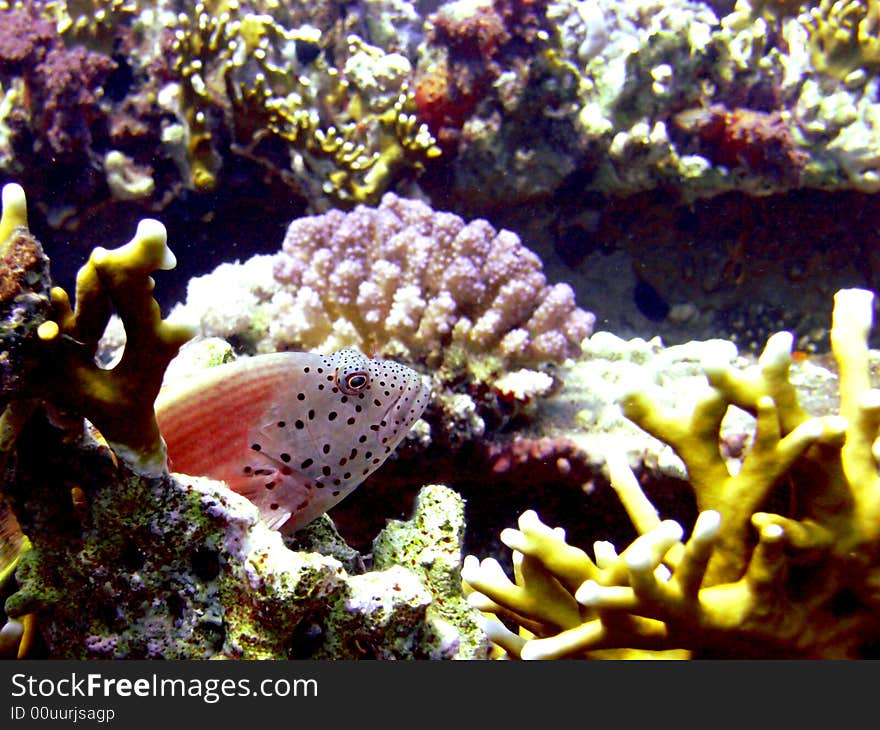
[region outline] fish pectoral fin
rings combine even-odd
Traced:
[[[268,514],[263,510],[260,511],[264,521],[269,528],[275,530],[279,530],[287,523],[291,516],[291,512],[286,510],[282,511],[281,510]]]
[[[311,503],[311,498],[300,479],[296,475],[282,474],[278,469],[262,468],[250,475],[226,481],[229,487],[252,502],[258,508],[263,519],[271,529],[279,529]]]

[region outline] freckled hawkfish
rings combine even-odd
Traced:
[[[170,466],[174,471],[218,479],[256,504],[268,526],[288,533],[299,529],[343,499],[386,460],[426,408],[430,392],[416,371],[395,362],[370,358],[348,348],[332,355],[292,352],[261,355],[214,367],[163,390],[156,401],[156,415],[167,447]]]

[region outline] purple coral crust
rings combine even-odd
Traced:
[[[41,131],[52,152],[59,156],[84,154],[91,144],[93,128],[98,122],[103,123],[105,115],[98,105],[101,94],[100,87],[116,66],[115,62],[107,56],[78,47],[71,49],[52,49],[41,64],[37,65],[35,77],[39,79],[38,93],[40,108],[37,128]]]
[[[417,359],[438,358],[445,347],[458,344],[471,353],[500,355],[510,364],[523,364],[578,356],[582,340],[592,332],[595,316],[578,308],[571,287],[563,283],[548,286],[539,257],[523,245],[517,235],[507,230],[496,231],[485,219],[466,222],[452,213],[435,211],[422,201],[406,199],[387,192],[378,207],[359,206],[347,214],[336,210],[321,215],[301,218],[291,223],[274,268],[275,277],[291,295],[271,331],[277,346],[320,347],[315,320],[319,312],[327,324],[337,330],[341,319],[353,325],[367,351],[384,350],[389,343],[409,349],[408,356]]]
[[[106,115],[99,105],[104,83],[117,64],[108,56],[79,47],[67,49],[51,24],[22,10],[0,11],[0,74],[23,77],[26,85],[32,128],[38,137],[33,151],[38,154],[50,155],[55,162],[68,162],[86,158],[96,131],[103,130]]]
[[[43,59],[48,49],[57,43],[59,39],[53,25],[49,22],[26,12],[16,10],[12,11],[0,11],[0,74],[20,75]]]

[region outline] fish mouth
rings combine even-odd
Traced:
[[[408,385],[412,385],[414,393],[408,397],[406,388],[400,397],[392,401],[382,415],[382,420],[390,423],[390,414],[393,409],[403,402],[412,410],[413,405],[418,399],[420,395],[424,395],[426,400],[426,405],[431,392],[429,387],[425,383],[421,376],[416,375]],[[408,421],[407,432],[417,420],[421,417],[422,413],[414,418],[404,420]]]

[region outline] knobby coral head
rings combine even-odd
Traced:
[[[540,259],[511,230],[497,230],[484,219],[467,222],[450,212],[436,211],[423,202],[386,193],[378,207],[359,206],[347,214],[339,210],[295,220],[288,229],[282,252],[275,260],[274,275],[284,290],[273,298],[273,318],[268,332],[276,349],[292,346],[308,349],[327,349],[326,342],[341,341],[367,351],[398,353],[409,361],[442,362],[451,350],[477,356],[494,355],[509,365],[557,361],[579,354],[582,340],[591,333],[595,317],[577,307],[572,287],[563,283],[548,285]]]

